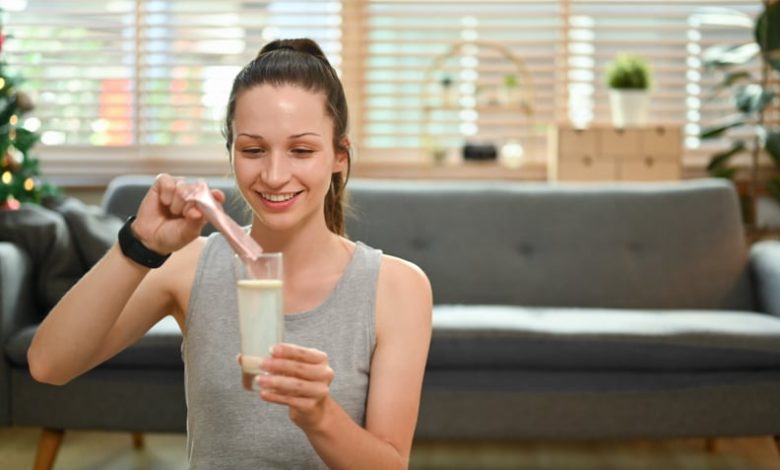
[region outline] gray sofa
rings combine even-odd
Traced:
[[[563,186],[540,184],[351,180],[352,215],[347,224],[350,237],[417,263],[428,274],[434,288],[434,328],[416,437],[426,439],[603,438],[780,435],[780,242],[764,242],[746,249],[736,195],[729,183],[718,180],[697,180],[672,184]],[[135,431],[185,431],[185,412],[179,331],[172,319],[159,323],[140,342],[67,386],[55,387],[34,382],[27,371],[25,351],[43,313],[35,310],[30,285],[33,268],[22,249],[0,242],[0,334],[6,358],[0,362],[0,423],[67,429],[97,429]],[[111,182],[103,202],[104,209],[123,218],[133,213],[153,177],[124,175]],[[230,192],[229,212],[240,221],[244,213],[227,179],[213,179],[211,185]]]

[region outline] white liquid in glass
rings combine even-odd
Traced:
[[[242,368],[245,373],[254,374],[260,374],[260,364],[263,358],[269,356],[269,350],[271,346],[283,341],[284,319],[283,311],[282,290],[283,285],[281,280],[241,280],[237,282],[238,296],[238,303],[242,360]]]

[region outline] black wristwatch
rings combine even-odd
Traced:
[[[146,247],[134,234],[131,227],[133,222],[136,218],[136,216],[129,217],[120,230],[118,236],[119,245],[122,252],[126,257],[143,266],[150,268],[158,268],[169,258],[170,254],[164,255],[158,253]]]

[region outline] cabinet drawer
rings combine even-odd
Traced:
[[[644,154],[669,159],[678,159],[682,153],[682,130],[678,127],[667,127],[659,126],[645,130],[642,135],[642,143],[641,147]]]
[[[605,181],[614,180],[617,176],[617,166],[615,160],[595,160],[589,157],[583,157],[579,159],[563,159],[559,160],[557,168],[557,180],[562,181]]]
[[[559,128],[556,136],[557,142],[558,158],[563,159],[578,159],[582,157],[586,157],[595,158],[598,154],[598,132],[590,129],[585,129]]]
[[[626,181],[652,181],[679,180],[681,177],[681,170],[679,162],[675,161],[670,161],[665,158],[656,158],[649,156],[641,161],[623,161],[619,169],[620,179]]]
[[[600,156],[623,159],[641,153],[641,139],[643,131],[639,129],[621,129],[605,128],[600,131]]]

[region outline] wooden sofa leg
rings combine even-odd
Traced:
[[[711,438],[706,439],[706,450],[711,453],[736,455],[750,462],[758,468],[780,468],[780,447],[773,436],[753,436],[747,437]]]
[[[132,438],[133,446],[136,450],[140,450],[144,448],[145,445],[143,433],[137,432],[139,433],[132,433]]]
[[[715,453],[717,450],[717,438],[706,438],[705,441],[705,448],[708,453]]]
[[[64,430],[58,429],[44,428],[39,439],[37,452],[34,465],[34,470],[50,470],[52,469],[64,436]]]

